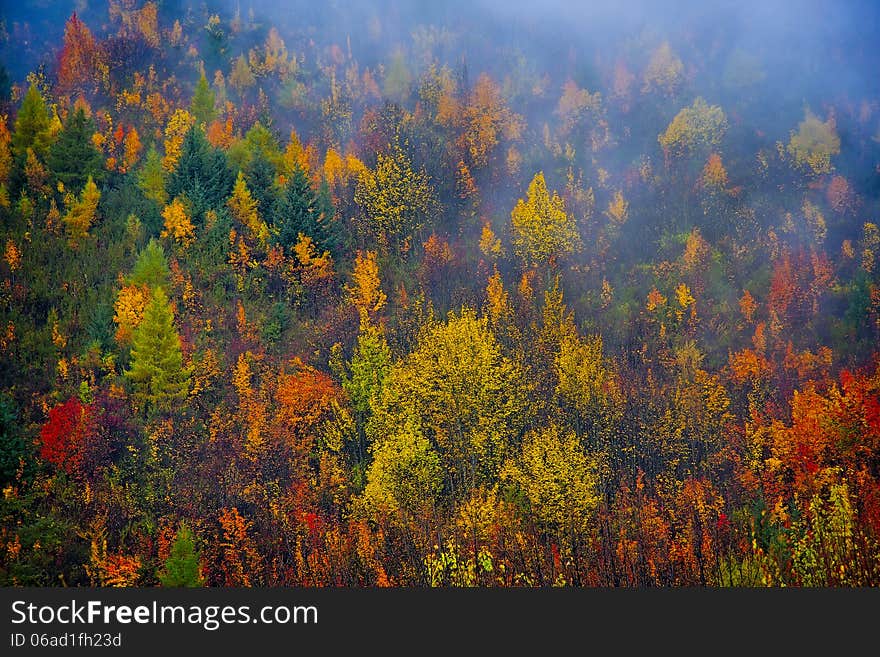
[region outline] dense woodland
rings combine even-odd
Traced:
[[[478,2],[423,8],[300,2],[270,14],[271,3],[93,2],[21,3],[0,20],[0,385],[0,584],[30,586],[870,586],[880,584],[880,94],[876,86],[876,42],[828,28],[810,53],[792,32],[759,31],[751,44],[734,19],[679,15],[674,23],[631,17],[612,30],[614,16],[603,14],[590,31],[563,15],[548,34],[536,9],[516,17]]]

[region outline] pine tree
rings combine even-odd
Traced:
[[[298,239],[300,232],[313,238],[319,251],[324,250],[324,235],[319,235],[318,212],[315,194],[303,169],[295,165],[283,189],[276,202],[273,214],[275,242],[283,247],[287,252],[291,252]]]
[[[131,380],[134,385],[136,398],[153,408],[166,411],[174,400],[185,398],[189,389],[189,371],[183,367],[183,359],[179,335],[174,327],[173,310],[164,289],[160,287],[153,292],[153,297],[145,309],[143,319],[133,333],[131,356],[131,369],[125,372],[125,376]]]
[[[220,208],[232,189],[234,177],[227,165],[226,155],[221,151],[212,147],[199,127],[194,127],[188,131],[184,138],[179,159],[175,168],[168,178],[166,189],[169,198],[186,196],[192,205],[192,216],[196,218],[201,217],[205,211]]]
[[[257,203],[259,215],[266,220],[271,216],[275,198],[274,192],[276,173],[275,167],[263,152],[257,152],[250,160],[244,170],[247,185]]]
[[[91,137],[95,130],[94,121],[86,115],[84,109],[80,107],[72,113],[57,139],[50,148],[47,163],[51,170],[67,189],[76,192],[82,189],[89,177],[99,181],[103,175],[103,163],[101,154],[93,145]]]
[[[157,575],[163,587],[199,587],[204,585],[204,580],[199,571],[199,553],[195,550],[194,536],[186,524],[182,522],[171,546],[169,556],[165,561],[162,571]]]
[[[210,88],[203,71],[195,88],[191,104],[190,110],[192,114],[196,119],[197,123],[206,126],[210,124],[216,116],[215,105],[215,94]]]

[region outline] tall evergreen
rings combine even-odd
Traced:
[[[131,368],[124,374],[133,383],[136,397],[151,410],[168,410],[173,401],[183,399],[189,391],[189,371],[184,368],[180,340],[174,325],[171,305],[162,287],[154,289],[151,301],[145,307],[143,318],[133,333],[131,355]]]
[[[257,202],[259,215],[265,221],[269,221],[272,213],[275,200],[275,182],[276,172],[274,166],[262,152],[257,152],[246,165],[244,172],[248,188]]]
[[[222,207],[232,188],[235,176],[228,166],[226,156],[224,152],[211,146],[200,127],[192,127],[184,138],[180,158],[175,169],[168,178],[166,190],[169,199],[184,195],[191,201],[194,217],[201,217],[206,210]]]
[[[298,239],[300,233],[311,237],[319,250],[327,250],[329,241],[325,223],[326,219],[322,214],[322,210],[326,212],[310,184],[305,172],[301,167],[295,166],[279,195],[272,215],[276,243],[280,244],[287,252],[291,252]]]
[[[50,147],[47,164],[56,177],[70,190],[76,192],[83,188],[89,176],[99,181],[103,174],[103,163],[101,153],[94,147],[91,138],[95,130],[94,121],[86,115],[84,109],[80,107],[71,114],[55,142]]]

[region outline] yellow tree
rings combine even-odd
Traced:
[[[530,417],[528,391],[521,367],[503,355],[486,318],[480,318],[471,310],[463,310],[460,315],[450,314],[448,321],[423,328],[416,349],[401,361],[393,365],[386,378],[380,397],[373,402],[373,414],[367,432],[373,442],[392,434],[410,418],[417,423],[421,432],[438,451],[445,476],[446,489],[455,497],[464,497],[477,484],[494,482],[513,441],[517,439]]]
[[[162,161],[163,168],[167,171],[174,171],[181,154],[182,144],[187,133],[195,123],[195,119],[190,113],[183,109],[177,109],[169,119],[165,129],[165,139],[164,143],[165,155]]]
[[[584,450],[575,434],[551,425],[543,429],[532,431],[525,437],[520,455],[505,465],[503,478],[514,484],[529,502],[529,508],[535,519],[548,530],[556,535],[556,540],[569,547],[574,558],[578,559],[578,549],[591,527],[599,501],[598,489],[600,460],[595,456],[589,456]]]
[[[792,132],[787,147],[788,152],[798,166],[816,175],[828,173],[832,171],[831,157],[840,153],[840,139],[837,133],[835,122],[833,118],[823,122],[814,114],[810,110],[806,110],[805,120],[801,122],[797,133]]]
[[[267,224],[258,216],[257,202],[253,197],[246,184],[243,173],[239,171],[231,196],[226,203],[233,217],[249,228],[254,235],[265,245],[269,236],[269,230]]]
[[[667,96],[673,96],[680,86],[682,81],[684,68],[682,62],[672,50],[668,42],[663,42],[652,54],[650,60],[643,77],[643,93],[648,93],[656,91]]]
[[[398,252],[404,252],[411,237],[421,230],[437,204],[436,194],[425,171],[415,171],[408,157],[400,147],[395,144],[388,155],[379,153],[374,171],[365,170],[359,178],[355,194],[355,201],[362,208],[367,220],[368,228],[382,245],[393,243]]]
[[[76,247],[80,241],[86,237],[95,218],[101,194],[90,175],[82,191],[79,198],[71,203],[66,214],[63,219],[67,229],[70,246]]]
[[[674,118],[665,131],[657,138],[666,154],[681,155],[687,155],[697,152],[710,150],[718,146],[727,128],[727,119],[720,106],[709,106],[703,98],[698,97],[690,107],[683,108]]]
[[[195,240],[195,228],[181,199],[178,197],[163,209],[162,214],[164,221],[164,226],[160,237],[171,237],[174,241],[185,249],[189,247]]]
[[[556,191],[550,194],[547,189],[543,172],[539,172],[533,178],[528,188],[526,199],[519,199],[511,213],[514,243],[517,255],[528,264],[540,265],[548,262],[554,264],[559,258],[569,254],[579,248],[580,240],[575,219],[566,213],[563,200]]]

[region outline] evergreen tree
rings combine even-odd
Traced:
[[[170,273],[163,247],[155,238],[151,238],[147,245],[138,257],[129,280],[130,284],[139,285],[144,284],[153,289],[160,287],[164,287],[168,285]]]
[[[103,175],[102,157],[91,141],[91,137],[95,130],[94,121],[86,115],[82,108],[78,108],[70,117],[57,139],[50,148],[47,163],[51,170],[67,189],[76,192],[82,189],[89,177],[99,181]]]
[[[21,432],[14,401],[9,395],[4,393],[0,397],[0,487],[5,487],[16,480],[17,474],[21,470],[25,473],[30,471],[32,463],[32,451]]]
[[[51,142],[50,121],[44,99],[35,85],[31,85],[24,98],[15,121],[12,139],[13,154],[23,162],[28,148],[32,148],[37,155],[45,158]]]
[[[193,126],[185,136],[177,166],[168,178],[166,189],[169,198],[180,196],[186,196],[192,205],[192,217],[201,217],[205,211],[221,207],[230,193],[235,179],[234,175],[227,165],[226,155],[220,150],[213,148],[207,140],[202,129]]]
[[[134,384],[136,398],[153,408],[166,411],[174,399],[183,399],[189,390],[189,371],[183,367],[183,359],[179,336],[173,324],[173,312],[168,298],[161,286],[154,290],[152,299],[145,308],[142,321],[135,330],[132,339],[131,368],[124,373]]]
[[[320,211],[315,193],[303,169],[295,165],[276,202],[272,218],[276,243],[280,244],[287,252],[291,252],[298,239],[300,233],[307,235],[314,240],[319,251],[326,250],[326,236],[323,232],[319,216]]]
[[[215,105],[215,94],[210,88],[203,71],[194,91],[190,109],[198,124],[208,125],[213,121],[216,116]]]
[[[204,585],[204,579],[199,572],[199,554],[196,550],[193,535],[186,524],[182,522],[171,546],[169,555],[165,562],[162,570],[158,575],[161,584],[165,587],[199,587]]]
[[[276,172],[275,167],[262,152],[257,152],[244,169],[247,186],[256,202],[259,214],[267,222],[271,216],[275,199],[274,189]]]

